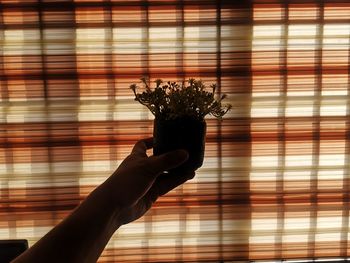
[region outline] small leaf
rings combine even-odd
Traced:
[[[198,119],[202,119],[209,113],[220,120],[232,107],[230,104],[222,106],[220,102],[228,96],[224,93],[217,99],[215,99],[214,94],[217,86],[214,84],[210,85],[212,92],[206,91],[206,87],[202,80],[197,80],[191,78],[187,81],[190,86],[186,86],[184,82],[178,83],[170,80],[163,85],[163,81],[160,79],[155,80],[156,87],[152,90],[149,84],[148,78],[144,77],[141,78],[146,90],[141,93],[136,93],[137,85],[135,84],[130,85],[130,87],[133,91],[135,95],[135,100],[147,107],[156,116],[166,119],[172,119],[184,117],[188,117]]]

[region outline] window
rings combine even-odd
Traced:
[[[350,188],[349,183],[349,84],[350,4],[345,1],[186,1],[163,1],[33,0],[27,1],[5,0],[0,2],[0,144],[0,239],[28,239],[31,246],[71,211],[89,192],[106,179],[126,156],[136,140],[152,135],[152,115],[134,100],[129,85],[146,75],[152,80],[159,78],[179,81],[194,77],[209,83],[217,82],[220,93],[226,93],[233,109],[221,123],[209,117],[204,165],[193,180],[160,199],[149,213],[141,219],[120,229],[109,242],[99,262],[142,262],[229,261],[236,260],[258,262],[340,259],[348,257],[349,209]]]

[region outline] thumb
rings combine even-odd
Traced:
[[[189,156],[188,152],[185,150],[179,149],[181,150],[177,150],[162,154],[163,155],[149,157],[149,159],[156,173],[160,173],[177,167],[182,164],[187,160],[188,160]]]

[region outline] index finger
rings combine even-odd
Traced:
[[[150,138],[147,138],[137,141],[133,148],[131,153],[134,154],[145,156],[146,154],[147,149],[151,149],[153,146],[153,137],[148,137]]]

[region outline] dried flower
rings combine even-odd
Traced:
[[[149,80],[143,77],[141,80],[145,89],[142,93],[137,93],[138,86],[135,84],[129,85],[135,95],[135,100],[145,106],[157,117],[168,120],[185,117],[202,120],[205,116],[209,114],[221,120],[224,115],[233,107],[229,104],[223,106],[221,102],[226,98],[226,94],[222,95],[217,99],[214,97],[216,88],[215,84],[211,84],[212,92],[208,92],[204,83],[200,80],[190,79],[187,81],[188,85],[186,87],[185,83],[167,82],[165,83],[160,79],[155,80],[156,86],[153,91],[150,87]]]

